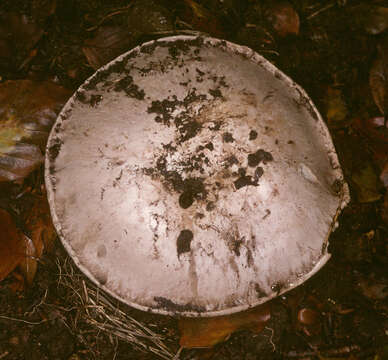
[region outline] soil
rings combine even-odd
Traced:
[[[355,8],[372,2],[352,1],[290,1],[300,16],[301,26],[299,35],[285,38],[278,35],[265,16],[266,1],[196,1],[204,10],[189,17],[193,1],[161,1],[156,1],[175,22],[170,35],[183,30],[222,35],[225,39],[250,46],[267,58],[302,86],[313,100],[322,114],[326,114],[328,106],[324,95],[328,87],[340,89],[346,102],[347,116],[344,122],[328,124],[351,191],[352,201],[338,219],[339,226],[331,236],[329,250],[333,257],[328,264],[306,283],[272,302],[271,319],[260,334],[244,331],[236,332],[226,341],[210,349],[183,349],[179,356],[181,360],[208,359],[364,359],[377,360],[388,359],[388,307],[387,303],[388,229],[382,218],[384,187],[379,185],[380,201],[359,202],[359,190],[353,180],[353,174],[369,163],[377,176],[381,170],[381,153],[378,157],[374,139],[355,125],[354,118],[381,116],[368,87],[369,70],[377,53],[377,45],[387,32],[373,36],[364,30],[364,19],[354,15]],[[13,284],[21,276],[16,272],[0,283],[0,359],[52,360],[103,359],[159,359],[156,354],[125,339],[117,339],[114,332],[97,329],[85,314],[85,306],[75,300],[74,290],[61,285],[61,264],[70,260],[58,240],[54,252],[45,254],[39,261],[39,268],[33,283],[22,291],[15,291]],[[0,16],[3,20],[11,13],[24,14],[44,30],[36,43],[25,49],[11,48],[8,57],[0,54],[0,81],[19,79],[52,80],[74,91],[95,71],[81,50],[85,41],[92,38],[99,27],[107,25],[126,28],[132,47],[161,35],[131,28],[127,21],[127,12],[131,10],[132,1],[116,0],[3,0],[0,4]],[[179,349],[178,319],[153,315],[126,307],[111,299],[112,303],[165,338],[164,342],[174,355]],[[0,205],[16,216],[26,207],[25,189],[40,189],[43,185],[43,167],[32,173],[22,184],[0,183]],[[202,183],[188,184],[166,172],[165,177],[182,195],[181,206],[186,209],[204,192]],[[168,124],[175,101],[166,98],[163,103],[156,103],[148,110],[156,114],[155,120]],[[189,251],[192,237],[188,230],[183,230],[177,241],[178,254]],[[271,154],[259,149],[256,154],[249,154],[249,167],[272,160]],[[264,170],[258,166],[255,180],[242,173],[235,183],[237,188],[257,182]],[[181,118],[182,142],[197,132],[197,127]],[[89,284],[87,279],[75,269],[74,282]],[[130,86],[128,96],[145,97],[141,90]],[[53,157],[57,156],[61,143],[50,150]],[[145,10],[152,14],[151,2],[144,2]],[[117,91],[131,83],[129,76],[126,84],[117,83]],[[218,88],[210,94],[217,98],[223,95]],[[253,129],[248,136],[251,141],[257,137],[257,132]],[[232,134],[225,134],[224,142],[233,142]],[[178,57],[183,48],[173,48],[173,54]],[[173,307],[160,298],[161,306]],[[236,163],[237,159],[230,159],[228,166]],[[214,146],[210,143],[205,146],[211,151]],[[90,99],[91,106],[100,100]],[[382,7],[385,2],[373,1]],[[79,92],[79,101],[86,101]]]

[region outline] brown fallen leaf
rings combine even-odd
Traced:
[[[223,37],[224,34],[218,19],[216,16],[198,2],[193,0],[184,0],[184,9],[180,15],[181,19],[186,23],[191,25],[194,30],[198,30],[209,34],[216,37]]]
[[[51,251],[52,249],[57,235],[54,227],[52,223],[49,207],[46,197],[44,195],[36,197],[32,207],[25,216],[25,227],[32,242],[36,251],[35,256],[39,259],[42,255],[43,251]]]
[[[379,190],[379,181],[374,168],[370,163],[366,163],[363,167],[354,172],[351,177],[352,182],[356,192],[358,201],[361,203],[368,203],[376,201],[381,198],[381,194]]]
[[[383,168],[387,161],[388,145],[388,123],[384,124],[384,117],[374,117],[372,118],[363,119],[361,118],[354,118],[352,121],[352,125],[353,129],[362,134],[362,136],[368,139],[368,145],[371,152],[373,156],[373,159],[377,166]]]
[[[185,348],[197,348],[210,347],[227,339],[228,336],[234,332],[241,330],[249,330],[258,333],[262,331],[270,318],[270,305],[267,303],[253,309],[235,314],[223,316],[207,318],[182,318],[179,320],[180,338],[180,345]]]
[[[13,81],[6,81],[0,85],[0,181],[8,181],[21,180],[26,176],[43,161],[43,154],[50,129],[56,118],[57,114],[71,93],[70,91],[60,86],[50,82],[36,82],[29,80],[17,80]]]
[[[299,16],[291,4],[287,1],[277,1],[272,4],[267,8],[266,13],[267,20],[272,26],[275,31],[279,37],[285,37],[289,35],[298,35],[299,33],[300,21]]]
[[[384,222],[388,225],[388,191],[387,191],[384,198],[384,202],[382,208],[381,216]]]
[[[87,59],[89,64],[96,70],[110,61],[131,48],[134,43],[134,40],[131,34],[125,27],[113,26],[102,26],[97,30],[94,38],[86,40],[82,50]]]
[[[16,226],[10,214],[4,210],[0,208],[0,281],[7,277],[21,262],[24,258],[25,245],[24,240],[24,236],[21,232]]]
[[[385,31],[388,27],[388,7],[372,5],[368,4],[369,5],[363,4],[369,7],[368,9],[364,9],[364,16],[363,23],[366,32],[372,35],[377,35]]]
[[[139,40],[142,36],[168,32],[172,32],[174,28],[173,24],[172,17],[168,10],[162,6],[157,1],[151,0],[139,0],[131,2],[126,11],[118,10],[106,16],[106,19],[110,19],[115,16],[125,17],[125,22],[120,25],[102,25],[97,28],[94,37],[85,41],[82,50],[90,66],[96,70],[123,53],[138,45]],[[100,24],[104,24],[104,19],[101,19]]]
[[[380,175],[380,179],[386,189],[388,190],[388,160],[387,160],[383,167],[383,169]]]
[[[326,115],[328,120],[329,127],[337,127],[343,125],[348,113],[346,105],[342,95],[341,90],[330,87],[328,87],[325,100],[327,109]]]
[[[4,53],[0,53],[0,57],[3,61],[2,62],[9,67],[18,68],[28,53],[42,36],[44,31],[33,19],[25,15],[11,12],[3,14],[0,18],[0,43],[7,51]]]
[[[38,262],[37,253],[34,244],[31,239],[24,235],[24,256],[21,261],[19,265],[21,271],[28,285],[31,285],[35,276],[37,270]]]
[[[369,83],[373,98],[382,115],[387,116],[388,108],[388,40],[387,38],[379,43],[378,48],[378,55],[374,62],[370,71],[369,78]]]

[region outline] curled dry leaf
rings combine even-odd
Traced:
[[[308,308],[302,308],[298,313],[298,321],[303,324],[306,325],[312,325],[316,324],[319,320],[319,313],[316,311],[312,309]]]
[[[388,7],[377,6],[371,5],[365,13],[364,22],[364,27],[367,33],[374,35],[377,35],[388,29]]]
[[[328,120],[329,127],[335,127],[343,125],[343,123],[347,116],[347,108],[341,92],[341,90],[330,87],[328,87],[326,97],[326,103],[327,111],[326,115]]]
[[[19,265],[24,258],[25,244],[24,240],[24,236],[17,228],[10,214],[4,210],[0,209],[0,281],[2,280]]]
[[[88,61],[88,62],[95,70],[121,54],[130,48],[133,43],[133,39],[128,30],[122,27],[114,26],[101,26],[97,31],[95,37],[85,41],[85,45],[82,50]]]
[[[384,203],[383,203],[381,215],[384,222],[388,225],[388,191],[387,191],[384,198]]]
[[[388,225],[388,161],[387,161],[384,166],[383,170],[380,175],[380,179],[383,184],[385,187],[386,191],[385,195],[384,200],[381,211],[381,216],[384,222]]]
[[[379,191],[379,181],[374,169],[370,163],[366,163],[363,168],[359,169],[353,173],[351,179],[357,194],[357,198],[360,203],[367,203],[376,201],[380,199],[381,195]]]
[[[378,46],[378,55],[372,66],[369,76],[369,83],[374,100],[381,113],[386,116],[388,116],[387,111],[388,113],[388,39],[383,40]]]
[[[114,26],[104,25],[98,28],[93,38],[86,40],[82,49],[90,66],[96,70],[107,63],[111,60],[134,47],[138,42],[139,38],[143,35],[168,32],[173,30],[173,24],[171,15],[164,7],[152,0],[141,0],[132,3],[125,15],[126,19],[126,24],[119,26]],[[125,14],[119,13],[123,16]]]
[[[366,119],[357,118],[353,119],[352,125],[355,130],[360,133],[364,136],[368,138],[369,142],[369,147],[372,153],[374,162],[381,168],[383,168],[387,161],[388,145],[388,122],[385,123],[384,117],[375,117]]]
[[[298,14],[289,2],[285,1],[279,1],[274,3],[266,10],[266,14],[267,20],[272,26],[275,31],[279,37],[284,37],[290,35],[299,35],[300,20]]]
[[[32,242],[36,250],[35,256],[39,259],[44,251],[50,251],[53,247],[54,241],[57,235],[54,227],[52,223],[49,207],[47,200],[45,196],[36,197],[32,207],[26,215],[25,223],[25,227]]]
[[[67,99],[71,94],[69,90],[50,82],[36,82],[28,80],[17,80],[15,81],[8,81],[0,85],[0,181],[10,181],[23,179],[26,176],[43,161],[43,153],[50,129],[59,111]]]
[[[210,318],[182,318],[179,320],[180,338],[180,345],[185,348],[194,348],[211,347],[218,343],[227,339],[230,334],[237,331],[245,329],[258,333],[262,331],[267,323],[270,319],[270,305],[267,303],[250,310],[230,315]]]
[[[217,17],[207,9],[200,4],[196,1],[192,0],[184,0],[184,11],[180,15],[185,23],[190,24],[194,30],[198,30],[209,34],[216,37],[223,37],[223,32],[221,26]]]
[[[31,239],[26,236],[23,236],[24,242],[24,256],[21,261],[19,266],[24,277],[28,285],[31,285],[35,276],[37,269],[37,262],[38,258],[37,257],[37,253],[34,244]]]
[[[0,64],[8,67],[19,66],[20,62],[24,60],[24,58],[41,37],[43,34],[43,29],[33,20],[25,15],[14,13],[5,13],[0,19],[0,49],[6,50],[4,52],[0,52]]]
[[[168,32],[173,30],[173,23],[172,16],[169,10],[161,5],[160,1],[150,0],[136,0],[130,5],[132,5],[129,9],[127,15],[127,20],[129,31],[132,33],[137,33],[140,35],[149,35],[155,33],[159,33]]]
[[[387,160],[380,175],[380,179],[383,184],[388,191],[388,160]]]

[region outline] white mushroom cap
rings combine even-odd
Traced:
[[[136,308],[157,313],[190,316],[212,316],[233,313],[262,303],[299,285],[321,268],[330,257],[327,251],[328,239],[339,213],[349,200],[348,190],[328,131],[315,107],[302,89],[262,57],[248,48],[212,38],[176,36],[144,44],[119,57],[99,70],[80,87],[61,112],[50,136],[46,160],[46,181],[53,220],[64,246],[82,271],[111,295]]]

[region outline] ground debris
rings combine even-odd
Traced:
[[[388,225],[387,156],[388,149],[386,48],[387,26],[387,7],[384,1],[365,2],[308,0],[300,2],[286,1],[189,0],[168,2],[164,0],[134,1],[115,0],[110,2],[99,0],[60,1],[50,0],[2,0],[0,5],[0,177],[2,181],[0,206],[9,209],[0,212],[0,359],[97,359],[182,359],[252,360],[258,357],[273,359],[325,359],[330,358],[383,360],[386,355],[387,324],[386,283]],[[225,333],[218,340],[229,338],[208,350],[180,349],[176,320],[139,312],[126,308],[87,281],[57,245],[54,253],[47,254],[53,234],[46,205],[39,206],[42,197],[37,196],[35,206],[26,207],[34,196],[29,196],[43,185],[43,171],[37,165],[42,162],[45,140],[58,110],[71,92],[65,91],[56,97],[58,84],[76,88],[97,68],[138,44],[162,36],[178,34],[198,34],[203,32],[251,47],[272,61],[306,89],[327,121],[351,191],[352,202],[338,220],[340,226],[329,239],[332,261],[311,280],[275,301],[279,315],[272,314],[260,335],[242,330],[228,337]],[[25,92],[19,105],[11,98],[8,79],[19,79],[11,83],[32,83],[27,79],[53,79],[56,84],[38,86]],[[25,281],[20,271],[12,271],[24,260],[24,275],[34,279],[24,292],[15,294],[12,290]],[[25,145],[17,139],[21,132],[33,129],[34,140]],[[176,183],[181,188],[183,207],[197,199],[184,193],[183,180]],[[194,343],[199,338],[209,341],[204,331],[186,337],[184,343]],[[16,117],[8,111],[11,105],[19,107],[16,116],[22,120],[13,126]],[[38,107],[45,102],[58,105],[53,112]],[[181,251],[190,247],[190,241],[183,241]],[[26,265],[26,240],[29,247],[29,261]],[[10,143],[16,149],[15,157],[9,150]],[[175,180],[173,174],[166,173],[166,180]],[[39,121],[31,121],[39,113]],[[39,258],[39,268],[34,267]]]

